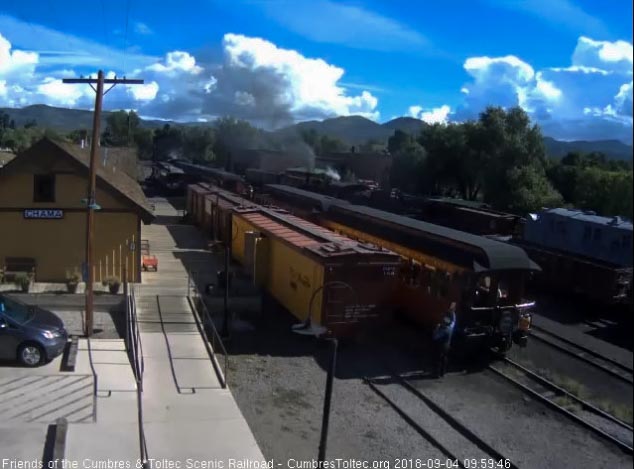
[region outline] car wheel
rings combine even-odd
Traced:
[[[18,350],[18,360],[21,364],[25,366],[32,367],[36,366],[40,364],[44,361],[45,357],[44,351],[41,346],[33,343],[27,343],[21,345]]]

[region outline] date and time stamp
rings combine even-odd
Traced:
[[[499,460],[486,458],[454,459],[430,458],[397,458],[389,460],[374,460],[339,458],[323,460],[290,458],[283,461],[273,459],[267,460],[258,460],[233,458],[226,460],[220,459],[200,460],[189,458],[183,461],[176,459],[150,459],[143,461],[137,459],[136,461],[111,459],[100,460],[86,459],[81,460],[59,459],[46,461],[40,460],[25,461],[14,459],[2,458],[0,462],[0,469],[271,469],[275,468],[302,469],[452,469],[456,468],[473,469],[510,469],[514,467],[510,460],[506,459]]]

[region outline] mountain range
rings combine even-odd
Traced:
[[[305,121],[274,131],[274,135],[285,136],[312,129],[321,134],[340,139],[351,145],[357,145],[372,140],[384,143],[397,129],[414,134],[418,133],[425,124],[421,120],[409,117],[400,117],[382,124],[370,120],[360,116],[333,117],[322,121]],[[39,126],[48,127],[58,131],[67,132],[77,129],[91,129],[93,111],[52,107],[45,105],[33,105],[22,108],[0,108],[0,113],[7,113],[18,127],[34,119]],[[560,158],[570,151],[590,152],[595,151],[603,152],[610,158],[631,161],[633,157],[633,147],[617,140],[579,141],[561,141],[545,136],[544,141],[548,155],[554,158]],[[195,125],[205,125],[197,122],[181,123],[159,120],[142,119],[141,125],[148,128],[157,128],[166,124]],[[109,113],[105,111],[102,116],[102,129]]]

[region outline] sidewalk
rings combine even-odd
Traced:
[[[149,457],[155,459],[164,458],[184,462],[188,459],[196,461],[224,460],[227,468],[229,459],[264,461],[263,456],[248,425],[229,390],[222,389],[206,348],[193,312],[186,295],[187,275],[186,263],[191,270],[204,271],[210,276],[215,271],[212,255],[204,250],[206,242],[194,226],[182,225],[160,225],[143,226],[143,239],[149,239],[151,252],[159,258],[159,272],[143,272],[143,286],[136,290],[137,312],[145,365],[143,402],[144,410],[144,425]],[[169,205],[155,200],[156,212],[167,217],[175,215]]]

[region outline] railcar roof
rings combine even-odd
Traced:
[[[384,223],[406,228],[430,236],[449,240],[453,242],[481,250],[488,261],[488,265],[481,266],[474,265],[475,270],[525,270],[540,270],[539,266],[532,261],[523,249],[509,244],[465,232],[391,213],[365,206],[349,204],[333,204],[332,209],[337,211],[346,212],[380,221]]]
[[[326,258],[350,255],[381,255],[385,261],[398,262],[398,256],[391,251],[375,246],[358,242],[337,234],[327,229],[287,213],[276,210],[265,209],[260,207],[236,209],[236,213],[253,224],[260,229],[280,238],[295,246],[307,249],[319,256]]]
[[[337,211],[344,214],[367,218],[397,227],[403,227],[427,236],[451,241],[456,244],[470,247],[481,251],[487,265],[474,265],[474,270],[540,270],[539,266],[530,259],[524,250],[516,246],[442,226],[437,225],[365,206],[355,205],[343,200],[325,196],[289,186],[281,185],[267,185],[272,189],[279,192],[291,194],[319,203],[325,211]]]
[[[580,210],[575,210],[563,208],[554,208],[552,209],[548,209],[538,213],[537,215],[546,214],[552,214],[567,218],[584,221],[590,223],[611,226],[626,230],[633,231],[633,225],[631,221],[620,217],[607,217],[595,215],[593,212],[584,212]]]

